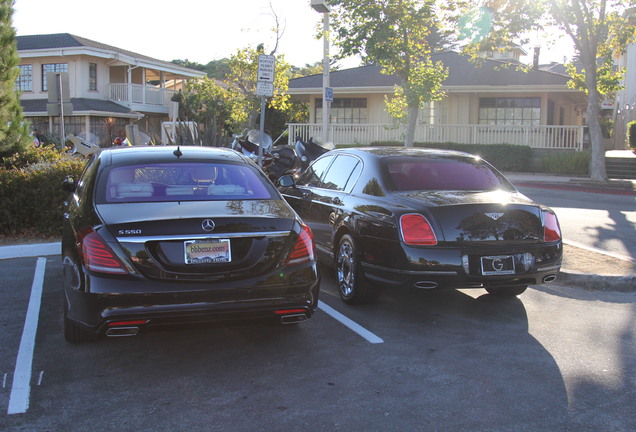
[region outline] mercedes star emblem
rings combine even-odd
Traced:
[[[215,227],[215,224],[213,220],[209,219],[205,219],[202,223],[202,229],[205,231],[213,231]]]

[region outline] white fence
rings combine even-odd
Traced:
[[[116,83],[111,83],[109,86],[109,95],[110,99],[116,102],[123,102],[146,105],[159,106],[169,106],[169,102],[176,91],[169,89],[161,88],[153,86],[147,86],[138,84]]]
[[[503,144],[526,145],[532,148],[555,149],[566,149],[583,150],[584,126],[508,126],[486,125],[418,125],[415,132],[415,141],[439,143],[450,142],[466,144]],[[360,144],[365,145],[377,141],[403,141],[404,135],[403,129],[384,124],[329,124],[329,140],[336,144]],[[289,138],[290,144],[298,136],[306,140],[312,136],[317,142],[322,140],[322,124],[289,124]]]

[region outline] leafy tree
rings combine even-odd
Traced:
[[[293,66],[291,68],[291,78],[304,77],[312,75],[321,75],[323,72],[323,65],[322,61],[318,61],[313,64],[307,64],[303,67],[299,67]],[[334,70],[331,67],[330,65],[330,70]]]
[[[212,60],[205,65],[204,70],[210,78],[221,80],[225,79],[229,72],[229,59],[225,58],[216,60]]]
[[[223,145],[223,137],[229,135],[232,128],[231,113],[232,106],[230,93],[217,81],[205,77],[202,79],[190,82],[189,81],[186,92],[180,92],[172,98],[179,103],[179,119],[187,121],[193,121],[204,128],[202,143],[206,145],[219,146]]]
[[[230,95],[232,107],[231,120],[238,125],[242,125],[247,128],[255,128],[260,111],[261,97],[256,95],[258,56],[265,53],[262,45],[256,48],[245,48],[240,50],[229,59],[229,73],[224,81]],[[285,60],[283,54],[276,57],[274,81],[274,96],[268,99],[267,107],[287,112],[290,106],[290,97],[287,93],[291,66]]]
[[[432,53],[442,45],[443,39],[433,0],[333,0],[329,2],[333,11],[334,43],[340,51],[338,57],[360,55],[365,63],[374,63],[382,66],[382,73],[398,76],[401,81],[392,98],[387,100],[391,114],[406,122],[405,146],[413,146],[415,128],[420,107],[425,103],[440,100],[443,96],[441,85],[449,73],[443,64],[432,60]]]
[[[569,37],[574,44],[577,63],[577,67],[569,66],[568,70],[572,77],[571,86],[581,88],[587,93],[587,107],[586,114],[592,148],[591,179],[600,181],[607,180],[605,168],[603,139],[600,117],[602,100],[616,92],[620,87],[620,76],[612,67],[612,57],[617,52],[623,52],[628,44],[635,41],[635,28],[625,13],[627,9],[636,5],[636,0],[520,0],[508,2],[502,2],[498,0],[485,0],[477,4],[473,1],[461,0],[459,9],[466,16],[475,15],[480,17],[479,23],[488,22],[489,26],[485,29],[476,24],[476,20],[466,27],[481,30],[472,34],[473,42],[469,47],[474,51],[485,51],[497,47],[505,47],[516,41],[522,41],[524,33],[530,30],[555,28]]]
[[[16,80],[20,72],[18,67],[19,59],[17,52],[17,44],[15,38],[15,31],[12,25],[13,5],[13,0],[0,0],[0,158],[24,150],[30,142],[29,135],[29,125],[24,120],[18,94],[15,89]]]
[[[187,59],[184,60],[180,59],[176,59],[171,61],[171,63],[184,67],[201,71],[205,71],[205,66],[197,62],[193,62]]]

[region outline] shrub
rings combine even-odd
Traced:
[[[591,153],[588,151],[563,151],[559,152],[554,152],[546,156],[542,160],[542,164],[543,172],[548,173],[580,175],[586,176],[589,175],[589,167],[591,159]]]
[[[8,170],[17,169],[22,169],[30,165],[42,162],[47,162],[51,163],[61,159],[65,156],[58,150],[54,144],[44,145],[45,146],[35,147],[31,146],[22,151],[1,159],[0,168],[4,168]]]
[[[632,121],[627,124],[627,140],[629,147],[636,150],[636,121]]]
[[[65,175],[72,175],[79,176],[85,164],[85,159],[65,155],[61,155],[55,161],[42,161],[20,169],[14,168],[10,169],[0,168],[0,201],[2,205],[0,209],[0,234],[8,235],[16,237],[25,236],[56,237],[61,236],[62,219],[64,208],[63,202],[67,197],[67,192],[62,190],[61,185]]]

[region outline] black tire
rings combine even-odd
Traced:
[[[520,286],[505,286],[489,287],[485,288],[488,293],[495,296],[500,297],[510,297],[517,296],[521,294],[527,290],[527,286],[522,285]]]
[[[349,234],[345,234],[340,240],[336,252],[335,260],[336,276],[340,297],[344,303],[353,305],[358,304],[368,304],[374,302],[380,296],[380,290],[378,286],[371,283],[364,278],[361,271],[357,251],[354,240]]]

